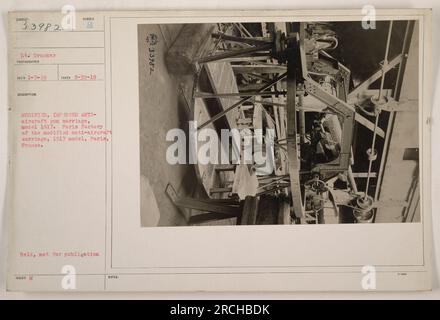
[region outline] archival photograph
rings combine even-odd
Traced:
[[[393,20],[395,21],[268,22],[138,25],[140,206],[140,227],[241,225],[421,223],[419,173],[419,27],[417,21]]]

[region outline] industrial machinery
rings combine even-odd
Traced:
[[[414,25],[412,21],[406,22],[404,38],[398,55],[390,58],[390,46],[394,23],[390,20],[383,59],[371,77],[354,86],[351,71],[332,54],[340,44],[337,34],[329,23],[267,23],[256,26],[234,23],[217,25],[209,35],[209,44],[193,62],[196,76],[193,94],[196,107],[194,112],[200,112],[200,103],[205,104],[208,116],[199,124],[198,130],[209,126],[216,128],[238,128],[252,134],[257,129],[273,129],[276,133],[273,151],[275,171],[267,173],[255,166],[249,166],[249,172],[244,175],[242,165],[229,166],[228,170],[217,167],[212,171],[214,175],[229,172],[216,186],[211,185],[213,180],[200,175],[207,193],[212,200],[237,199],[236,186],[241,183],[233,180],[251,178],[259,182],[256,187],[238,198],[239,201],[249,197],[276,202],[279,213],[278,223],[310,224],[351,222],[358,223],[374,223],[376,208],[394,206],[404,207],[408,204],[379,200],[379,194],[394,113],[400,106],[399,98],[404,70]],[[367,164],[366,173],[354,173],[353,166],[355,162],[353,149],[360,148],[356,140],[356,129],[359,125],[366,128],[370,134],[362,136],[363,157]],[[385,87],[386,76],[390,71],[394,71],[392,88]],[[370,85],[379,82],[379,88],[370,89]],[[225,75],[233,75],[232,80]]]

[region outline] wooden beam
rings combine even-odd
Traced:
[[[214,38],[232,42],[243,43],[251,45],[260,45],[270,43],[270,40],[257,39],[253,37],[240,37],[229,35],[222,33],[213,33],[212,36]]]
[[[215,165],[214,169],[217,171],[235,171],[236,165],[219,164],[217,165]]]
[[[214,203],[210,203],[205,201],[200,201],[195,199],[189,198],[179,198],[174,201],[175,206],[186,208],[207,212],[224,214],[231,215],[236,215],[240,214],[240,208],[235,206],[222,205]]]
[[[323,88],[319,83],[308,77],[304,83],[306,92],[317,99],[321,101],[330,109],[334,112],[339,115],[343,115],[345,117],[351,117],[354,112],[356,111],[354,107],[348,103],[342,100],[330,93],[323,89]]]
[[[353,177],[356,178],[367,178],[367,175],[369,175],[365,172],[361,173],[357,172],[359,173],[352,173]],[[373,172],[369,174],[371,178],[376,178],[377,176],[377,174]]]
[[[287,86],[287,99],[286,103],[287,119],[287,136],[288,162],[290,181],[290,187],[292,196],[293,210],[296,217],[301,218],[304,216],[304,208],[302,202],[300,182],[299,172],[300,166],[299,158],[296,140],[297,131],[296,126],[296,81],[295,66],[293,65],[288,69]]]
[[[216,121],[227,114],[227,113],[243,104],[243,103],[252,99],[252,96],[247,96],[242,99],[228,108],[212,117],[212,118],[208,120],[197,128],[199,130],[208,125]],[[286,77],[287,73],[285,73],[279,76],[270,83],[263,86],[259,91],[264,91],[272,87],[272,86]]]
[[[203,214],[192,215],[187,223],[192,224],[197,224],[211,222],[221,220],[234,218],[238,218],[238,216],[234,214],[218,213],[201,213]]]
[[[360,84],[349,93],[348,98],[348,99],[352,99],[353,98],[358,94],[359,94],[368,89],[368,87],[382,76],[382,68],[380,68],[369,78]],[[394,58],[390,61],[388,63],[385,67],[384,70],[385,73],[392,69],[399,64],[402,60],[402,54],[399,54]]]
[[[249,37],[253,37],[253,36],[246,28],[242,23],[237,23],[237,24],[242,32],[243,32],[244,35]]]
[[[356,115],[357,115],[355,108],[351,105],[328,92],[318,83],[309,77],[304,82],[306,91],[314,97],[323,102],[330,109],[339,116],[343,117],[342,132],[341,151],[339,157],[332,162],[318,165],[319,170],[324,170],[335,171],[342,170],[344,171],[348,169],[353,137],[353,129]]]
[[[289,203],[285,200],[284,199],[280,199],[279,203],[278,216],[278,224],[281,224],[286,225],[291,224],[290,211],[290,207]]]
[[[405,101],[394,101],[384,106],[383,107],[382,109],[389,112],[418,112],[418,100],[409,100]]]
[[[406,65],[408,58],[408,54],[414,29],[415,23],[415,21],[408,21],[407,24],[404,40],[402,48],[402,61],[399,65],[399,68],[396,82],[393,94],[394,99],[398,101],[400,98],[401,91],[403,79],[406,67]]]
[[[363,116],[359,113],[356,112],[355,115],[355,119],[356,121],[372,131],[374,131],[375,126],[374,123],[369,120]],[[386,137],[385,136],[385,132],[379,127],[377,127],[376,130],[376,134],[382,138]]]
[[[250,62],[254,61],[259,63],[264,62],[272,58],[267,54],[265,55],[256,55],[244,57],[236,57],[226,58],[221,61],[225,62]]]
[[[232,188],[230,187],[220,187],[218,188],[212,188],[209,190],[210,194],[217,193],[225,193],[232,192]]]
[[[258,203],[259,201],[257,197],[251,196],[246,196],[243,207],[241,218],[239,218],[239,224],[242,225],[254,225],[256,224],[258,209]]]
[[[395,112],[391,112],[389,116],[388,123],[388,127],[389,129],[387,130],[384,142],[383,149],[380,162],[378,179],[376,185],[374,200],[377,201],[379,198],[380,193],[381,189],[383,176],[384,174],[384,170],[386,163],[388,155],[391,132],[390,128],[393,126],[395,117],[396,116]]]
[[[211,55],[199,58],[197,61],[200,64],[217,61],[227,58],[242,56],[261,51],[269,50],[271,46],[271,44],[266,44],[255,47],[253,47],[242,49],[228,51],[221,53]]]
[[[199,92],[195,92],[194,94],[194,98],[206,98],[204,99],[211,98],[231,98],[235,97],[262,96],[281,95],[285,95],[287,91],[257,91],[255,92],[251,92],[229,93],[219,93]]]
[[[235,73],[255,73],[264,74],[281,73],[286,72],[287,68],[285,66],[273,65],[264,65],[258,64],[260,65],[231,65]]]

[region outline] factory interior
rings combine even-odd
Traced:
[[[175,226],[377,223],[399,223],[420,222],[419,125],[419,29],[416,21],[377,21],[374,29],[365,29],[360,22],[281,22],[138,25],[139,52],[140,198],[142,227]],[[165,142],[167,133],[171,128],[180,128],[188,133],[188,121],[197,121],[197,129],[212,128],[220,136],[223,129],[238,129],[242,139],[256,139],[256,132],[274,132],[272,149],[261,146],[263,154],[270,149],[274,167],[271,171],[255,163],[202,163],[173,165],[165,162],[165,155],[171,142]],[[161,72],[148,73],[148,47],[142,44],[152,34],[157,35],[155,68]],[[155,114],[159,113],[154,122],[148,119]]]

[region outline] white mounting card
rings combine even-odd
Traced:
[[[82,12],[67,8],[61,12],[9,12],[9,171],[7,207],[9,224],[8,291],[390,291],[431,289],[431,205],[430,182],[431,47],[431,11],[426,9],[378,10],[366,14],[358,10],[266,11],[112,11]]]

